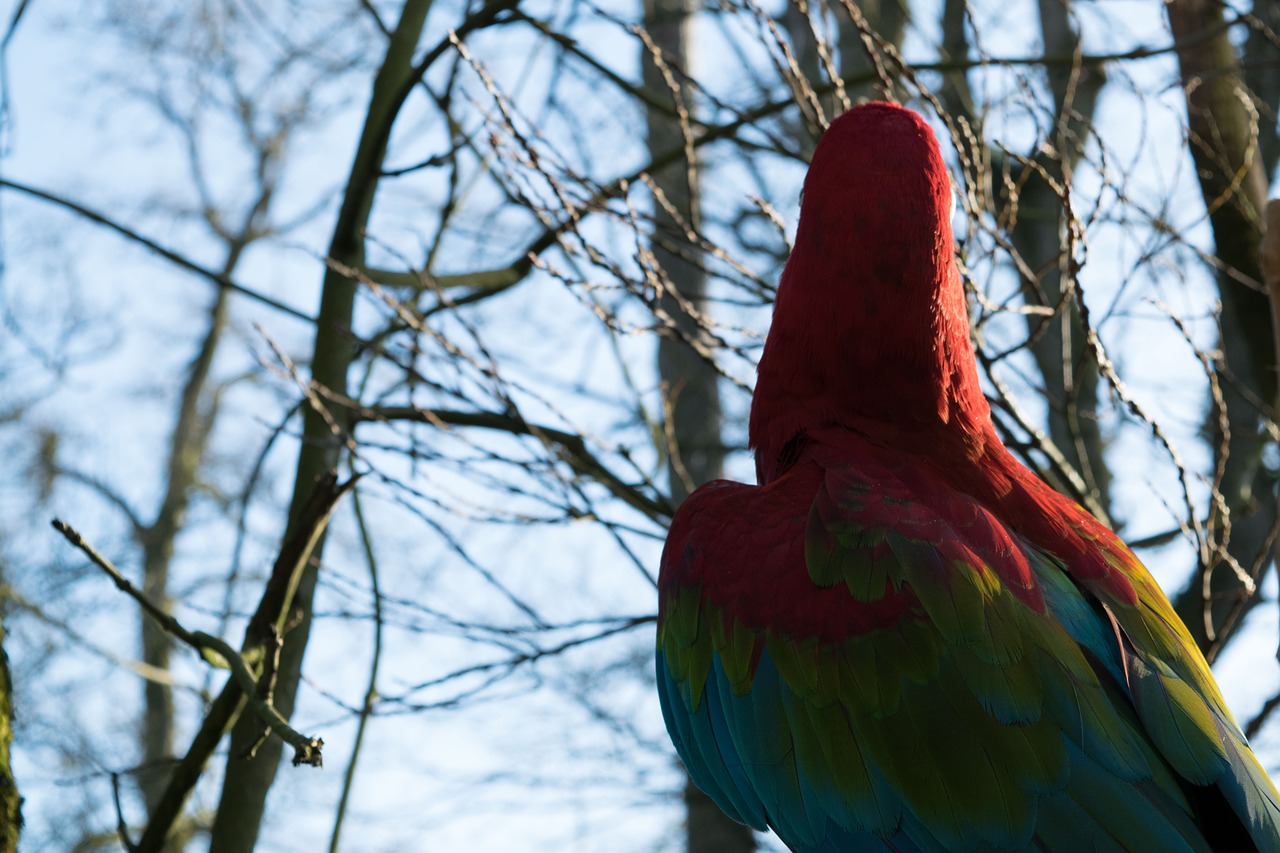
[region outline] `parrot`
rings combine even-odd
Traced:
[[[693,782],[732,819],[775,834],[795,853],[867,851],[1280,851],[1280,796],[1229,711],[1202,654],[1150,573],[1107,526],[1024,467],[999,439],[979,380],[951,223],[955,197],[940,147],[927,121],[907,107],[877,100],[853,107],[831,123],[815,148],[803,186],[796,235],[777,290],[747,425],[759,485],[716,479],[684,500],[669,526],[658,575],[657,690],[666,728]]]

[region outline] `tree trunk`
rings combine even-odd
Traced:
[[[1223,23],[1223,6],[1210,0],[1173,0],[1165,6],[1175,41],[1184,45],[1177,54],[1188,107],[1189,144],[1208,210],[1218,258],[1222,263],[1218,277],[1222,309],[1221,354],[1235,381],[1222,383],[1231,436],[1227,442],[1212,417],[1210,430],[1216,465],[1224,466],[1220,493],[1230,512],[1230,539],[1225,553],[1247,571],[1257,560],[1267,560],[1266,538],[1275,518],[1274,486],[1262,465],[1263,437],[1260,430],[1260,414],[1245,394],[1270,402],[1274,400],[1275,355],[1269,301],[1262,289],[1257,249],[1262,233],[1261,213],[1266,200],[1266,179],[1241,76],[1240,62]],[[1210,660],[1224,647],[1241,615],[1259,601],[1224,562],[1218,543],[1223,540],[1224,518],[1211,506],[1208,540],[1189,586],[1175,597],[1175,607]],[[1205,41],[1202,35],[1215,29],[1218,35]]]
[[[1244,78],[1249,90],[1258,104],[1261,118],[1258,130],[1260,148],[1262,153],[1265,179],[1269,183],[1280,157],[1280,137],[1277,133],[1277,114],[1280,110],[1280,63],[1276,62],[1277,50],[1276,35],[1280,30],[1280,0],[1254,0],[1252,14],[1261,26],[1251,26],[1244,48]]]
[[[12,686],[7,655],[4,650],[5,635],[2,618],[0,618],[0,853],[16,853],[22,824],[21,809],[22,800],[11,767],[11,747],[13,736],[13,719]]]
[[[1064,298],[1062,231],[1068,226],[1061,199],[1044,179],[1033,173],[1012,178],[1022,188],[1018,202],[1019,217],[1011,232],[1012,241],[1028,267],[1040,273],[1030,301],[1060,309],[1053,318],[1028,317],[1031,351],[1043,381],[1049,404],[1048,425],[1051,439],[1080,477],[1098,505],[1110,514],[1110,472],[1104,457],[1105,444],[1097,416],[1099,369],[1087,347],[1077,300]],[[1060,181],[1070,175],[1082,155],[1090,130],[1089,124],[1104,77],[1101,68],[1074,69],[1061,64],[1047,69],[1054,104],[1055,132],[1049,142],[1055,154],[1039,158],[1043,168]],[[1062,0],[1039,0],[1039,14],[1045,54],[1058,57],[1075,55],[1080,39],[1070,20],[1068,4]]]
[[[164,499],[153,523],[140,534],[143,557],[143,592],[167,611],[171,606],[167,592],[176,538],[181,531],[209,434],[209,425],[200,414],[200,403],[225,323],[229,290],[218,288],[209,315],[209,325],[198,352],[188,370],[171,439]],[[174,708],[171,686],[152,680],[144,681],[144,705],[140,733],[143,769],[138,775],[138,784],[149,814],[153,811],[167,787],[170,768],[167,763],[174,753]],[[143,662],[163,672],[168,672],[173,639],[153,618],[141,612],[141,641]],[[234,246],[223,271],[228,277],[233,271],[241,251]]]
[[[658,367],[665,394],[669,445],[668,467],[673,504],[679,505],[694,487],[721,475],[724,455],[720,434],[721,412],[717,373],[685,341],[703,334],[690,309],[701,314],[706,308],[705,291],[706,283],[696,247],[690,244],[679,221],[660,203],[655,202],[652,250],[660,284],[658,311],[674,322],[675,334],[663,335],[658,344]],[[648,146],[652,155],[676,149],[684,142],[676,112],[688,106],[689,90],[679,84],[688,65],[686,31],[691,12],[684,0],[646,0],[644,25],[662,59],[662,64],[647,49],[642,59],[645,88],[669,109],[648,108]],[[751,829],[730,819],[688,779],[683,793],[687,811],[686,836],[688,853],[750,853],[756,846]],[[656,186],[685,223],[696,230],[698,221],[697,164],[682,160],[653,175]]]
[[[357,283],[338,269],[363,267],[365,233],[394,118],[408,93],[414,52],[421,35],[431,0],[407,0],[390,38],[386,55],[373,83],[370,104],[330,244],[329,257],[336,263],[325,270],[311,369],[312,381],[341,396],[347,393],[347,375],[355,353],[350,334]],[[210,853],[250,853],[256,845],[269,792],[281,760],[281,743],[269,738],[251,759],[243,756],[260,739],[260,723],[250,715],[243,715],[233,728],[222,791],[210,841]],[[323,545],[321,540],[315,547],[312,564],[301,569],[290,606],[285,608],[278,629],[292,622],[281,651],[273,704],[286,719],[292,716],[311,624],[311,608]],[[320,412],[307,406],[285,540],[289,539],[317,480],[337,467],[342,444]]]

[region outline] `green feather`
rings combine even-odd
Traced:
[[[986,711],[1004,724],[1030,723],[1039,719],[1043,708],[1043,690],[1039,674],[1033,660],[1029,658],[1001,665],[990,663],[977,656],[971,648],[961,647],[956,650],[952,659],[958,673]]]
[[[891,530],[886,538],[901,572],[901,576],[909,585],[929,617],[948,642],[959,644],[978,643],[989,649],[993,644],[987,632],[986,611],[991,598],[1000,590],[998,581],[990,571],[981,566],[950,565],[931,544],[914,542]]]
[[[1215,782],[1226,764],[1226,752],[1219,738],[1214,717],[1203,697],[1176,676],[1156,671],[1137,655],[1128,655],[1125,661],[1134,702],[1150,736],[1176,771],[1194,784],[1207,785]]]
[[[735,695],[741,695],[751,689],[752,669],[756,646],[760,642],[757,632],[747,627],[738,618],[733,618],[723,639],[717,642],[721,662],[730,685]]]

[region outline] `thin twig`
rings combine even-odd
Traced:
[[[110,775],[113,798],[117,822],[117,834],[123,847],[131,853],[137,850],[137,846],[130,837],[127,823],[124,816],[120,792],[120,774],[113,771]]]
[[[355,411],[357,420],[376,421],[415,421],[440,427],[465,426],[493,429],[517,435],[530,435],[557,446],[565,462],[579,474],[593,478],[619,499],[656,521],[668,520],[674,512],[664,496],[652,497],[618,478],[588,449],[582,435],[528,422],[519,417],[493,412],[470,412],[402,406],[377,406]]]
[[[317,541],[322,536],[334,507],[356,482],[354,477],[342,483],[331,473],[317,482],[288,538],[282,545],[256,610],[246,629],[240,655],[249,663],[261,657],[264,638],[269,635],[268,625],[283,627],[296,583],[294,579],[310,561]],[[223,736],[237,720],[247,700],[239,683],[235,678],[227,680],[219,694],[210,705],[186,753],[174,768],[165,791],[151,811],[149,823],[138,844],[138,853],[157,853],[164,849],[167,836],[181,814],[187,798],[202,775],[204,768]]]
[[[373,650],[367,686],[362,705],[359,711],[357,729],[353,740],[351,753],[344,776],[342,791],[335,815],[330,844],[330,853],[337,853],[341,830],[354,781],[356,768],[368,723],[378,697],[377,685],[379,665],[382,652],[383,614],[383,597],[379,585],[378,565],[371,535],[363,513],[358,492],[353,495],[353,507],[370,575],[374,623]]]
[[[1247,722],[1244,728],[1245,738],[1252,739],[1257,735],[1274,711],[1280,707],[1280,694],[1276,694],[1267,700],[1257,714]]]
[[[199,631],[191,631],[137,588],[105,557],[76,530],[61,520],[53,519],[52,526],[111,578],[119,590],[135,600],[143,610],[160,624],[164,630],[196,651],[208,662],[214,665],[225,665],[240,688],[249,698],[249,705],[270,731],[277,731],[280,738],[295,748],[294,765],[306,764],[317,767],[322,766],[321,748],[324,742],[319,738],[304,735],[294,730],[270,702],[259,696],[257,679],[243,656],[222,639]]]
[[[317,322],[316,318],[273,298],[240,284],[223,274],[207,268],[186,257],[142,235],[102,213],[54,193],[4,178],[0,178],[0,188],[7,188],[34,197],[72,212],[83,218],[109,229],[129,240],[142,246],[179,267],[206,279],[219,286],[231,290],[288,315],[313,325]]]

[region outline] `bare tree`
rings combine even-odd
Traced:
[[[1214,499],[1204,524],[1196,527],[1200,550],[1196,574],[1177,598],[1178,610],[1211,661],[1226,645],[1244,613],[1258,601],[1257,585],[1270,561],[1277,530],[1275,480],[1265,472],[1261,457],[1266,439],[1259,417],[1274,417],[1275,332],[1258,262],[1267,187],[1260,133],[1261,120],[1245,86],[1236,49],[1231,43],[1222,8],[1205,2],[1175,2],[1166,9],[1175,40],[1181,44],[1178,55],[1187,106],[1187,138],[1214,236],[1218,284],[1221,301],[1221,399],[1215,398],[1208,430],[1215,456]],[[1254,31],[1265,34],[1267,26],[1259,19]]]
[[[655,848],[682,836],[690,850],[746,850],[774,843],[726,820],[676,770],[652,703],[653,580],[665,524],[692,487],[719,476],[750,476],[743,419],[805,163],[823,126],[858,98],[894,96],[929,116],[953,158],[963,217],[962,244],[986,386],[1011,446],[1066,493],[1143,533],[1142,554],[1162,567],[1200,565],[1183,599],[1215,651],[1240,629],[1274,542],[1272,335],[1257,290],[1257,216],[1275,156],[1272,7],[1234,21],[1219,7],[1172,4],[1168,44],[1117,44],[1099,31],[1110,11],[1049,2],[1009,9],[1028,23],[1026,44],[1007,45],[960,0],[943,4],[935,45],[904,4],[649,4],[642,10],[498,0],[455,5],[207,2],[184,13],[142,3],[110,20],[145,77],[122,71],[106,84],[163,121],[138,133],[177,141],[182,172],[116,205],[108,173],[62,187],[0,177],[6,207],[38,224],[49,204],[148,256],[169,287],[196,287],[192,311],[167,316],[163,335],[119,321],[120,332],[181,353],[181,380],[161,391],[126,373],[118,396],[166,423],[142,462],[76,440],[75,422],[37,396],[2,426],[33,462],[3,479],[3,489],[64,513],[77,548],[51,553],[26,515],[2,519],[15,695],[59,722],[19,722],[17,751],[49,738],[82,783],[83,849],[118,834],[144,851],[179,847],[208,828],[210,849],[242,851],[273,844],[371,850],[429,836],[444,845],[528,812],[567,814],[561,834],[527,839],[532,847]],[[1150,161],[1183,162],[1189,149],[1115,119],[1111,98],[1135,114],[1162,110],[1157,85],[1128,78],[1132,63],[1177,56],[1192,111],[1183,122],[1197,168],[1152,176]],[[28,349],[56,404],[97,380],[63,334]],[[36,250],[6,250],[7,317],[15,329],[41,328],[55,305],[26,303]],[[103,674],[112,715],[42,692],[63,665]],[[320,739],[336,774],[278,774],[285,743],[303,764],[319,761]],[[109,597],[115,584],[144,618],[141,644],[115,640],[110,629],[138,619]],[[1171,369],[1195,389],[1177,410],[1156,389]],[[31,797],[43,836],[59,807],[37,787]],[[1160,336],[1160,353],[1131,352],[1132,329]],[[16,344],[0,340],[0,376],[17,363]],[[1178,192],[1200,191],[1205,209],[1192,213]],[[1239,65],[1231,27],[1250,28]],[[90,311],[77,330],[108,327]]]

